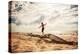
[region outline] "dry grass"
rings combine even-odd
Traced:
[[[15,52],[31,52],[40,51],[44,51],[57,50],[61,50],[72,49],[76,49],[77,48],[77,44],[70,44],[72,45],[68,44],[58,43],[54,41],[51,40],[53,39],[47,38],[43,37],[45,38],[40,37],[42,36],[38,37],[37,36],[37,35],[32,36],[26,33],[11,33],[10,35],[11,37],[9,39],[9,51],[14,53]],[[71,41],[75,41],[76,43],[77,37],[78,36],[67,36],[69,37],[65,36],[67,37],[61,36],[61,38],[65,39],[63,40]],[[34,38],[34,36],[35,36],[35,37]]]

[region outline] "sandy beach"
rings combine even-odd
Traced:
[[[31,52],[44,51],[51,51],[55,50],[53,51],[58,50],[66,50],[77,49],[78,48],[77,43],[77,36],[73,35],[75,36],[63,36],[59,37],[52,34],[44,34],[43,36],[41,35],[29,33],[25,33],[15,32],[11,32],[13,33],[9,33],[9,52],[15,53],[16,51],[16,53],[19,52]]]

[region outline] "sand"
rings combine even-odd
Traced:
[[[66,50],[77,49],[78,48],[77,43],[77,36],[76,35],[72,36],[64,36],[58,37],[54,35],[50,34],[46,34],[42,36],[43,35],[34,34],[30,33],[26,33],[12,32],[14,33],[9,33],[9,52],[15,53],[20,52],[31,52],[44,51],[51,51],[55,50],[53,51],[58,50]]]

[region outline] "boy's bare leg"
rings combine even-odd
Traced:
[[[42,28],[42,37],[44,34],[44,28]]]

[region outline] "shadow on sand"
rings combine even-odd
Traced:
[[[47,34],[41,35],[29,33],[28,32],[27,36],[38,37],[42,39],[46,42],[51,43],[55,43],[64,44],[73,45],[77,45],[78,43],[79,42],[70,41],[72,42],[68,41],[67,41],[57,36],[52,34]],[[51,40],[51,41],[43,39],[46,38],[47,38]]]

